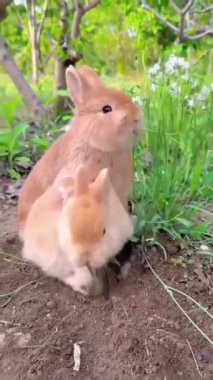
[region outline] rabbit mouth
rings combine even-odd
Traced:
[[[137,129],[138,130],[134,130],[132,134],[132,145],[134,146],[138,141],[141,135],[140,131]]]
[[[141,124],[139,123],[138,123],[133,130],[133,135],[137,137],[140,137],[143,132],[143,129]]]
[[[136,144],[143,134],[143,131],[141,126],[133,130],[133,137],[134,145]]]
[[[137,128],[136,130],[133,130],[133,136],[137,138],[140,136],[140,132]]]

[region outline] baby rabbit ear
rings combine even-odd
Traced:
[[[67,87],[69,94],[70,97],[73,101],[75,106],[78,106],[81,102],[82,104],[84,93],[84,84],[81,76],[75,68],[75,67],[70,65],[67,69],[66,72],[66,81]]]
[[[75,194],[78,195],[82,195],[86,193],[88,189],[88,178],[87,173],[84,166],[82,164],[78,169],[76,174],[75,183]]]
[[[100,79],[99,77],[94,70],[87,66],[83,66],[85,67],[82,67],[78,70],[80,74],[86,82],[90,87],[100,87],[101,85]]]
[[[105,168],[101,170],[96,179],[93,185],[93,189],[95,196],[98,201],[104,200],[107,196],[109,191],[110,184],[109,171],[107,168]]]
[[[62,197],[63,201],[67,201],[69,197],[73,195],[74,185],[74,181],[73,177],[64,177],[58,187],[58,191],[59,191]]]

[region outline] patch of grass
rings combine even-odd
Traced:
[[[19,112],[22,108],[23,104],[18,93],[13,89],[15,88],[9,86],[4,89],[0,89],[2,93],[0,112],[0,159],[5,161],[7,166],[8,172],[12,178],[18,178],[18,173],[14,169],[15,163],[21,163],[28,162],[29,158],[25,156],[24,151],[24,147],[23,140],[26,132],[29,127],[29,125],[20,121],[17,116]]]
[[[56,117],[54,113],[54,102],[53,79],[48,76],[42,77],[38,86],[32,85],[32,87],[44,106],[45,107],[50,109],[51,118],[44,121],[42,126],[31,125],[32,120],[31,116],[22,100],[20,95],[11,81],[9,77],[5,74],[0,74],[0,90],[2,94],[0,112],[0,158],[6,171],[12,179],[18,179],[20,176],[17,170],[17,166],[28,164],[30,166],[31,159],[35,160],[46,151],[50,144],[61,132],[61,126],[68,123],[70,116],[64,115]]]
[[[203,103],[191,108],[187,105],[187,100],[193,91],[188,84],[181,87],[181,94],[175,95],[171,93],[168,79],[161,81],[155,91],[149,91],[147,98],[143,100],[143,109],[145,120],[145,136],[135,150],[134,154],[135,174],[135,184],[133,194],[134,209],[138,217],[137,230],[137,235],[157,234],[160,229],[166,231],[174,238],[179,238],[184,235],[188,235],[193,239],[200,239],[206,236],[212,238],[212,219],[203,217],[201,221],[196,217],[200,211],[205,210],[205,205],[213,201],[213,112],[213,102],[211,96]],[[211,82],[211,78],[203,78],[207,82]]]

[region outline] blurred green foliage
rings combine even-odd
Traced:
[[[171,30],[166,27],[151,13],[144,10],[142,6],[142,1],[136,0],[101,0],[101,4],[85,15],[80,26],[81,36],[78,40],[72,41],[72,45],[78,52],[82,53],[84,63],[88,64],[105,73],[118,73],[123,74],[130,71],[139,71],[146,65],[152,64],[163,54],[167,57],[172,53],[186,55],[189,51],[197,54],[205,53],[212,45],[212,38],[207,38],[193,42],[187,42],[187,45],[175,45],[175,37]],[[31,69],[30,48],[29,29],[26,10],[22,2],[16,0],[8,9],[8,16],[0,25],[0,34],[6,40],[15,59],[21,70],[26,74],[30,73]],[[44,73],[54,73],[54,58],[58,51],[58,42],[60,37],[59,16],[60,12],[59,8],[60,2],[50,0],[42,34],[40,50],[41,55],[40,70]],[[178,15],[167,0],[151,0],[146,2],[166,19],[177,25],[178,21]],[[69,31],[71,31],[73,12],[72,8],[73,2],[68,0],[69,12]],[[201,13],[198,20],[205,25],[212,15],[208,13]],[[37,20],[41,20],[43,0],[37,0]],[[207,6],[212,2],[207,0],[203,3]],[[179,0],[180,6],[185,2]]]

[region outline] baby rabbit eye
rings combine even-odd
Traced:
[[[106,229],[103,229],[103,235],[105,235],[106,231]]]
[[[113,112],[112,111],[112,107],[110,105],[106,105],[102,108],[102,112],[105,113]]]

